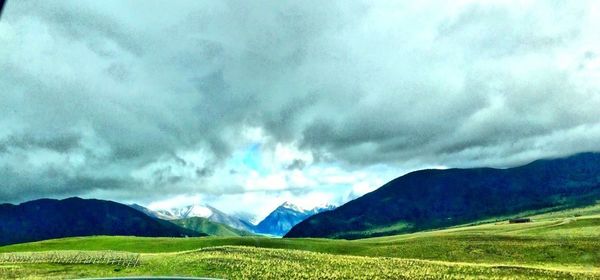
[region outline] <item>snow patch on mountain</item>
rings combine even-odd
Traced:
[[[254,232],[254,225],[249,222],[237,217],[229,215],[209,205],[197,204],[182,207],[167,209],[150,209],[137,205],[130,205],[133,207],[145,213],[150,216],[166,220],[174,220],[195,217],[200,217],[209,219],[211,221],[227,225],[239,229],[251,232]]]

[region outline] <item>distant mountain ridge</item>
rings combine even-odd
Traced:
[[[15,205],[11,204],[0,204],[0,245],[74,236],[107,235],[120,235],[158,237],[169,237],[200,236],[204,235],[175,225],[171,223],[150,217],[145,214],[126,205],[110,201],[93,199],[83,199],[75,197],[61,200],[51,199],[39,199]]]
[[[192,229],[200,227],[202,225],[207,226],[206,222],[208,221],[230,227],[239,231],[238,234],[244,235],[242,232],[262,234],[276,236],[282,236],[290,230],[295,225],[305,219],[315,214],[336,208],[332,205],[327,205],[310,209],[303,209],[296,205],[289,202],[284,202],[256,225],[237,216],[227,214],[209,205],[195,204],[177,208],[152,210],[136,204],[130,206],[151,216],[156,218],[170,221],[180,225],[189,225],[185,228]],[[200,218],[208,220],[194,219],[191,218]]]
[[[303,209],[289,202],[285,202],[274,210],[255,227],[255,232],[277,236],[283,236],[294,226],[300,222],[313,215],[321,212],[331,210],[336,207],[332,205],[326,205],[322,207],[318,207],[311,209]]]
[[[226,225],[236,229],[250,232],[254,232],[254,226],[249,222],[237,217],[229,215],[209,205],[194,204],[176,208],[152,210],[139,205],[132,205],[130,206],[139,209],[143,208],[143,212],[150,216],[165,220],[178,220],[196,217],[205,218],[213,222]]]
[[[591,204],[600,198],[600,153],[583,153],[564,158],[539,160],[523,166],[505,169],[484,168],[433,170],[422,170],[413,172],[392,180],[378,189],[343,205],[334,210],[314,215],[293,227],[285,237],[325,237],[350,239],[397,234],[457,225],[495,216],[515,214],[524,211],[555,207]]]
[[[253,236],[254,234],[250,232],[239,229],[234,228],[227,225],[211,221],[207,218],[199,217],[190,217],[176,220],[171,220],[170,222],[187,229],[206,234],[213,236],[231,237],[240,236]]]

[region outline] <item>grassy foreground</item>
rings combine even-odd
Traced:
[[[204,276],[232,279],[479,279],[483,278],[498,279],[600,279],[600,275],[595,273],[565,270],[557,270],[501,265],[482,265],[393,258],[381,258],[334,255],[294,250],[257,248],[233,246],[203,248],[196,251],[172,254],[144,254],[139,266],[126,268],[118,265],[100,264],[22,264],[6,266],[0,266],[0,274],[5,278],[48,279],[62,279],[66,277],[81,277],[151,275]]]
[[[18,252],[47,252],[39,254],[60,254],[75,249],[84,252],[105,252],[109,250],[134,253],[139,253],[139,264],[132,266],[107,262],[92,264],[62,261],[55,262],[39,261],[0,263],[0,278],[34,279],[140,275],[206,276],[233,279],[470,279],[600,279],[600,204],[590,207],[532,216],[534,222],[525,224],[492,223],[411,234],[351,241],[320,239],[281,239],[258,237],[240,237],[222,238],[210,237],[181,239],[175,238],[95,237],[68,238],[0,247],[5,257]]]

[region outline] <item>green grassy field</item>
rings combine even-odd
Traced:
[[[283,239],[260,237],[143,238],[133,237],[86,237],[51,240],[0,247],[0,253],[12,255],[18,252],[43,252],[50,253],[71,250],[104,252],[109,250],[134,253],[139,253],[140,264],[134,267],[127,267],[117,264],[51,263],[41,261],[34,263],[0,263],[0,278],[66,278],[100,276],[152,275],[206,276],[232,279],[315,279],[482,279],[600,279],[600,204],[584,208],[558,211],[532,216],[533,223],[517,224],[499,222],[394,236],[349,241],[322,239]]]

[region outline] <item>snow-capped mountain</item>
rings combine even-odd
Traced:
[[[165,209],[155,211],[170,219],[180,219],[192,217],[199,217],[208,218],[213,215],[213,211],[210,206],[198,205],[190,205],[183,207],[179,208]]]
[[[305,219],[313,215],[321,212],[335,209],[335,206],[331,205],[327,205],[310,209],[303,209],[298,206],[288,202],[285,202],[278,207],[273,211],[255,227],[255,233],[270,234],[268,235],[282,236],[286,234],[291,228]]]
[[[178,208],[152,210],[136,204],[130,206],[152,217],[167,220],[175,220],[193,217],[199,217],[206,218],[213,222],[224,224],[234,228],[251,232],[256,233],[278,236],[283,236],[294,226],[305,219],[313,215],[321,212],[335,209],[334,205],[327,205],[310,209],[304,209],[292,203],[286,202],[278,207],[273,211],[259,223],[255,225],[243,217],[246,216],[250,217],[248,213],[238,213],[229,215],[209,205],[196,204]]]
[[[247,231],[254,232],[254,227],[251,223],[239,218],[227,214],[211,206],[207,205],[196,204],[178,208],[152,210],[135,204],[130,206],[153,217],[168,220],[172,220],[183,219],[193,217],[199,217],[206,218],[214,222],[224,224],[239,229]]]

